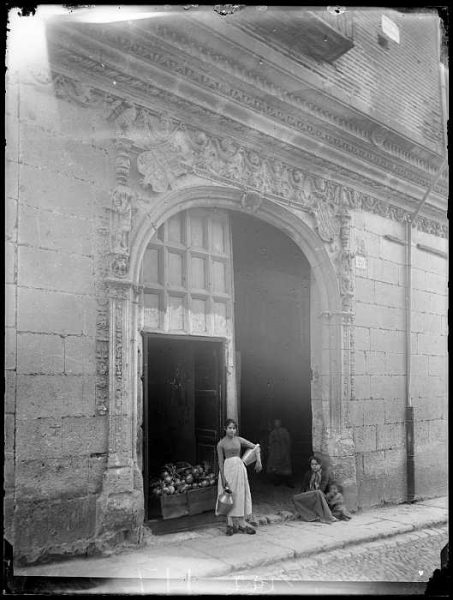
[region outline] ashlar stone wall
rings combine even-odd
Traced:
[[[405,225],[376,215],[356,212],[353,217],[356,250],[355,267],[354,394],[350,404],[349,419],[353,427],[359,492],[359,506],[364,507],[383,502],[401,502],[407,498],[405,413],[406,399],[406,341],[405,300],[406,286]],[[446,434],[447,430],[447,356],[446,352],[448,267],[446,258],[418,248],[417,243],[447,253],[448,240],[413,229],[411,340],[411,375],[410,394],[414,408],[415,430],[415,497],[432,497],[446,492],[447,456]]]
[[[100,491],[106,459],[106,417],[95,416],[96,234],[97,218],[110,203],[108,192],[112,179],[106,128],[96,127],[94,112],[56,99],[51,84],[36,87],[35,82],[21,81],[20,85],[13,79],[9,82],[7,104],[6,305],[6,481],[5,520],[8,539],[13,543],[16,558],[37,559],[42,552],[64,551],[65,545],[87,547],[95,529],[97,495]]]

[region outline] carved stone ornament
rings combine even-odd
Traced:
[[[246,210],[252,213],[254,213],[258,210],[262,203],[262,197],[256,192],[252,191],[250,192],[244,192],[241,197],[241,206]]]
[[[129,256],[120,254],[113,257],[111,265],[112,273],[115,277],[121,278],[125,278],[127,276],[129,267]]]
[[[315,228],[322,240],[326,242],[332,242],[338,234],[340,227],[335,215],[334,209],[330,203],[324,202],[321,200],[317,200],[310,211],[315,216]]]

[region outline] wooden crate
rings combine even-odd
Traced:
[[[179,493],[174,495],[164,495],[160,497],[161,511],[163,519],[168,519],[177,518],[183,516],[189,515],[189,508],[188,497],[187,492],[183,493]]]
[[[199,514],[203,512],[215,510],[217,495],[217,485],[194,489],[187,491],[189,512],[190,515]]]

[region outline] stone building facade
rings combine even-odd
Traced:
[[[440,65],[440,23],[435,13],[409,14],[387,10],[334,12],[250,7],[237,11],[175,8],[171,18],[154,16],[117,22],[91,22],[84,12],[44,19],[24,17],[12,27],[8,51],[5,328],[5,523],[17,560],[32,561],[56,554],[88,552],[125,539],[139,542],[146,513],[148,470],[157,447],[152,440],[148,381],[161,344],[167,343],[173,361],[183,343],[194,340],[194,362],[202,343],[215,343],[219,373],[214,424],[206,424],[219,436],[221,419],[236,417],[246,438],[260,436],[254,414],[275,415],[276,405],[301,434],[298,461],[314,450],[333,466],[353,509],[441,495],[447,490],[447,173],[445,167],[446,69]],[[36,34],[29,48],[17,52],[21,29],[31,24]],[[216,440],[189,435],[195,455]],[[183,437],[195,417],[189,412],[185,422],[173,425]],[[173,388],[185,383],[173,378]]]

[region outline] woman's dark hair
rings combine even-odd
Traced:
[[[311,466],[312,459],[313,460],[314,460],[321,466],[322,466],[322,462],[320,458],[314,455],[309,458],[308,464]]]
[[[232,424],[235,426],[236,430],[238,430],[238,426],[235,420],[230,418],[231,419],[227,419],[224,426],[225,431],[229,425]]]
[[[325,491],[329,492],[331,491],[331,487],[334,486],[336,486],[338,490],[339,493],[343,494],[343,489],[341,485],[336,481],[331,481],[328,483],[327,490]]]

